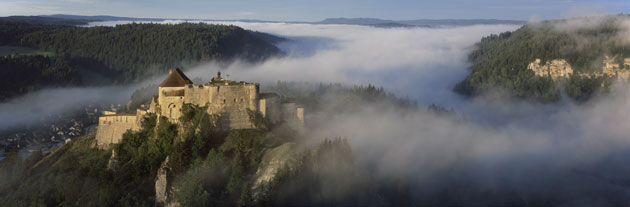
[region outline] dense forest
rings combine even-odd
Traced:
[[[470,54],[469,59],[472,63],[472,73],[455,87],[455,91],[468,95],[475,95],[491,89],[498,89],[505,90],[509,96],[542,101],[551,101],[558,100],[563,92],[576,100],[585,100],[596,91],[609,86],[608,77],[590,78],[571,77],[567,82],[553,81],[547,77],[536,77],[533,72],[527,69],[528,64],[539,58],[544,62],[555,59],[565,59],[574,69],[578,73],[586,73],[601,70],[603,57],[607,55],[611,56],[630,57],[630,45],[623,40],[623,35],[627,34],[621,22],[630,20],[630,15],[614,15],[616,16],[593,17],[559,20],[552,20],[527,24],[513,32],[507,32],[482,38]],[[623,61],[619,57],[617,61]]]
[[[3,81],[0,82],[0,101],[15,96],[35,91],[44,87],[74,85],[81,84],[81,77],[77,70],[70,65],[68,59],[64,57],[53,58],[40,55],[32,56],[0,57],[0,77],[3,77]]]
[[[80,27],[64,28],[52,31],[44,31],[27,34],[22,39],[22,45],[53,51],[58,54],[68,54],[72,57],[80,57],[101,63],[109,69],[121,74],[124,82],[137,80],[164,71],[170,67],[176,67],[183,63],[211,61],[222,61],[240,58],[250,61],[258,61],[280,53],[279,49],[262,39],[241,28],[234,26],[210,25],[203,23],[194,24],[186,23],[172,25],[164,24],[138,24],[134,23],[112,27]]]
[[[0,18],[0,45],[8,45],[17,46],[21,45],[21,41],[22,37],[29,33],[41,31],[48,31],[66,27],[68,26],[49,24],[38,24],[20,21],[15,20],[11,19],[8,20]]]
[[[10,17],[0,19],[0,49],[9,50],[2,59],[5,84],[13,86],[2,90],[0,100],[43,86],[56,86],[57,82],[44,82],[40,83],[30,82],[13,82],[13,80],[36,80],[48,76],[41,72],[50,70],[48,65],[57,65],[64,64],[80,75],[77,82],[73,76],[71,84],[92,84],[96,82],[118,83],[122,84],[138,81],[153,75],[165,73],[169,68],[212,61],[219,62],[227,62],[237,59],[253,62],[260,61],[283,53],[272,44],[284,39],[267,34],[245,30],[236,26],[212,25],[203,23],[161,24],[129,24],[112,27],[80,27],[72,25],[80,25],[86,21],[79,20],[68,20],[40,17]],[[46,57],[35,57],[40,54],[29,52],[12,52],[15,48],[44,51]],[[45,58],[49,59],[47,64],[34,63],[29,65],[14,64],[14,62],[40,62]],[[21,72],[5,72],[8,70],[15,70]]]

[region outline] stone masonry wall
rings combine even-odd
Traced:
[[[159,92],[158,103],[159,107],[155,110],[158,110],[160,115],[164,116],[169,118],[169,121],[176,123],[181,115],[180,111],[182,106],[184,102],[184,97],[185,93],[184,87],[159,87]],[[175,95],[173,93],[179,91],[183,91],[184,93]]]
[[[160,115],[168,117],[170,122],[177,123],[181,113],[181,108],[184,103],[188,103],[200,106],[208,106],[208,114],[219,114],[222,119],[222,124],[228,129],[253,128],[252,124],[249,117],[248,110],[257,111],[258,107],[258,85],[254,84],[244,84],[216,85],[212,84],[200,85],[189,85],[185,87],[159,87],[160,96],[158,102]],[[178,93],[181,89],[184,93]]]
[[[246,84],[240,85],[214,85],[210,87],[209,93],[210,100],[208,104],[208,114],[219,114],[222,120],[223,126],[229,129],[253,128],[249,115],[248,110],[254,111],[258,111],[258,85],[254,84]]]
[[[266,98],[264,99],[260,99],[259,104],[259,111],[262,115],[264,117],[268,119],[273,123],[278,123],[280,120],[280,102],[279,97],[275,96],[277,97]]]
[[[295,103],[285,103],[281,104],[279,97],[275,96],[261,99],[259,92],[259,84],[240,82],[226,82],[224,83],[211,83],[200,85],[191,84],[179,87],[159,87],[158,93],[158,97],[154,97],[147,111],[142,110],[138,110],[136,114],[110,114],[99,117],[99,124],[97,134],[97,142],[99,147],[106,148],[115,143],[119,143],[124,133],[128,130],[138,130],[140,127],[140,122],[146,113],[155,113],[159,116],[167,117],[171,123],[178,123],[181,116],[181,108],[185,103],[208,107],[207,112],[210,114],[218,114],[221,118],[221,124],[226,130],[233,129],[255,128],[251,121],[249,111],[260,112],[267,118],[274,122],[284,121],[303,125],[304,119],[304,113],[303,108],[298,108]]]
[[[138,120],[136,114],[121,114],[117,115],[108,115],[99,117],[99,123],[97,133],[96,135],[97,145],[100,148],[109,148],[110,144],[119,143],[122,138],[122,135],[128,130],[138,130],[139,128]]]

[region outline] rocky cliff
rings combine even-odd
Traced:
[[[279,170],[283,167],[292,165],[294,160],[298,157],[297,154],[305,152],[305,148],[295,143],[292,142],[281,145],[275,148],[267,150],[264,154],[261,160],[258,170],[256,171],[254,184],[252,188],[256,193],[262,185],[272,181],[275,176]]]
[[[574,74],[574,71],[572,67],[566,60],[562,59],[556,59],[549,61],[545,62],[545,64],[541,64],[541,59],[537,59],[528,65],[528,69],[533,71],[536,76],[545,77],[549,76],[554,80],[565,78],[569,78],[570,76]],[[611,77],[615,77],[621,80],[628,80],[630,77],[630,58],[623,58],[623,64],[617,63],[619,57],[611,57],[605,56],[603,62],[603,67],[600,69],[594,72],[577,73],[575,74],[584,77],[593,78],[597,77],[601,77],[605,75]]]
[[[564,59],[559,59],[548,61],[544,64],[541,64],[541,59],[537,59],[528,65],[528,69],[534,71],[535,75],[543,77],[550,76],[554,80],[564,78],[568,78],[572,75],[574,71],[570,64]]]
[[[173,176],[171,170],[168,166],[169,159],[168,156],[162,164],[157,174],[155,184],[155,207],[178,207],[181,205],[174,199]]]

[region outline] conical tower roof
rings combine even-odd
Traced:
[[[188,85],[194,83],[178,68],[174,69],[176,70],[170,71],[168,77],[158,86],[161,87],[180,87]]]

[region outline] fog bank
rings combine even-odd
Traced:
[[[342,83],[350,86],[357,84],[382,86],[399,95],[417,99],[424,104],[436,103],[443,105],[452,105],[460,101],[460,97],[452,92],[452,87],[469,73],[467,55],[481,38],[488,35],[517,29],[521,25],[482,25],[442,28],[378,28],[366,26],[271,23],[221,22],[206,22],[214,24],[236,25],[249,30],[264,32],[287,38],[288,40],[277,45],[289,55],[285,58],[273,58],[260,64],[253,65],[237,62],[225,67],[211,64],[186,70],[187,75],[207,79],[220,70],[230,79],[273,84],[278,80],[285,81],[336,83]],[[129,22],[120,21],[116,22],[95,22],[93,26],[98,25],[110,26]],[[169,20],[161,23],[181,23],[182,21]]]

